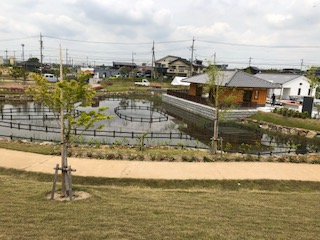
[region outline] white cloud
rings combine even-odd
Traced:
[[[292,16],[290,15],[273,14],[267,14],[266,17],[268,22],[269,22],[273,24],[280,24],[288,20],[291,20],[292,18]]]
[[[1,2],[0,15],[0,40],[37,36],[42,32],[45,36],[99,42],[122,42],[134,44],[115,45],[84,43],[43,38],[46,50],[61,43],[66,48],[72,48],[77,50],[77,58],[87,57],[94,58],[101,52],[108,56],[97,60],[103,62],[105,58],[109,60],[104,64],[109,64],[112,58],[130,59],[132,51],[138,52],[137,57],[149,62],[151,45],[133,43],[172,42],[167,44],[156,44],[156,56],[160,58],[164,55],[173,54],[188,58],[190,54],[189,47],[194,36],[196,40],[197,56],[210,57],[213,52],[217,52],[220,58],[241,58],[246,59],[244,65],[249,57],[265,59],[299,59],[305,58],[306,64],[309,58],[319,65],[320,55],[317,48],[313,49],[284,49],[280,51],[270,48],[262,48],[241,46],[241,44],[256,45],[304,45],[317,45],[320,37],[320,0],[297,1],[285,0],[280,1],[276,0],[224,0],[218,1],[196,0],[134,0],[57,0],[53,1],[31,0],[17,0]],[[11,51],[19,51],[22,41],[16,41],[1,42],[0,53],[7,49]],[[33,55],[39,53],[39,38],[22,40]],[[190,41],[175,44],[173,41],[190,39]],[[109,56],[109,52],[118,52],[119,56]],[[216,43],[233,43],[236,45],[220,44]],[[53,53],[44,52],[47,56],[52,54],[53,59]],[[199,39],[207,41],[200,43]]]
[[[200,37],[206,36],[205,37],[209,36],[213,36],[219,34],[226,34],[229,30],[230,32],[231,28],[228,23],[222,22],[218,22],[214,24],[209,26],[198,26],[190,25],[182,26],[178,26],[177,29],[178,32],[187,33],[189,36],[192,35]]]

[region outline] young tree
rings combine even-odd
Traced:
[[[206,88],[209,93],[209,99],[208,97],[209,104],[215,109],[213,133],[211,150],[212,154],[217,154],[219,137],[218,130],[219,122],[221,119],[221,111],[233,108],[236,100],[239,96],[240,92],[237,92],[235,88],[229,88],[224,86],[224,75],[217,66],[213,64],[209,64],[207,68],[206,72],[209,78],[206,84]]]
[[[16,79],[19,78],[23,77],[25,73],[25,69],[22,67],[14,67],[10,70],[9,75],[12,77]]]
[[[315,66],[312,66],[308,71],[306,75],[307,78],[310,85],[310,92],[309,96],[311,96],[311,95],[313,91],[313,90],[317,88],[319,84],[319,78],[320,80],[319,76],[316,75],[316,70],[319,68]]]
[[[69,81],[61,81],[55,84],[53,88],[51,86],[43,76],[36,74],[32,74],[35,81],[35,86],[29,88],[28,91],[33,97],[34,101],[41,103],[52,111],[56,118],[61,128],[61,140],[62,147],[61,151],[62,185],[62,197],[70,197],[69,195],[68,182],[66,169],[68,168],[67,155],[68,148],[73,141],[73,130],[79,128],[83,131],[92,128],[102,128],[103,125],[96,127],[95,124],[100,121],[105,120],[110,118],[110,116],[105,116],[104,111],[108,108],[101,108],[97,111],[79,111],[79,107],[86,107],[92,105],[95,91],[89,88],[85,81],[89,76],[84,74],[79,76],[78,81],[73,80]]]

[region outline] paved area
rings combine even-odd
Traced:
[[[249,179],[263,179],[286,180],[320,181],[320,165],[283,163],[257,162],[220,162],[208,163],[166,162],[156,162],[103,160],[89,159],[68,158],[68,164],[77,170],[73,175],[84,176],[89,176],[115,178],[132,178],[155,179],[215,179],[219,180],[226,179],[236,179],[240,180]],[[53,169],[61,160],[59,156],[51,156],[10,150],[4,149],[0,149],[0,167],[12,168],[35,172],[54,173]]]

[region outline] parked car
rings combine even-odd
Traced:
[[[121,75],[117,74],[118,75],[110,76],[109,78],[110,80],[114,79],[121,78]]]
[[[52,74],[44,74],[45,79],[46,78],[48,82],[55,83],[59,81],[58,79],[59,78]]]
[[[150,84],[150,82],[146,79],[142,79],[142,81],[140,82],[135,82],[135,85],[142,86],[149,86]]]

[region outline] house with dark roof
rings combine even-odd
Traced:
[[[136,68],[136,64],[132,62],[113,62],[113,68],[118,69],[120,69],[122,67],[127,67]]]
[[[241,107],[256,107],[265,106],[266,102],[267,94],[269,89],[275,89],[279,88],[279,85],[270,82],[241,71],[236,70],[234,71],[221,71],[217,79],[216,80],[216,84],[230,90],[231,91],[226,91],[223,97],[227,97],[228,94],[233,94],[236,98],[236,103]],[[185,95],[180,94],[174,95],[174,90],[172,95],[179,97],[185,97],[186,99],[204,104],[207,104],[209,98],[204,98],[205,93],[204,90],[204,86],[209,83],[210,78],[208,73],[202,74],[190,77],[181,81],[190,83],[189,90]],[[170,94],[171,90],[167,93]]]
[[[175,56],[169,55],[167,56],[162,58],[156,61],[155,65],[159,74],[160,72],[162,75],[166,75],[173,78],[174,76],[186,77],[191,75],[191,68],[192,70],[192,74],[197,74],[202,73],[205,68],[205,67],[202,63],[202,61],[198,60],[193,61],[192,65],[191,67],[191,62],[183,58]]]
[[[259,73],[253,76],[263,79],[270,82],[271,83],[277,84],[281,87],[278,89],[270,90],[269,93],[271,96],[273,92],[279,99],[287,99],[300,97],[312,95],[313,97],[315,94],[315,90],[312,91],[310,88],[310,84],[309,83],[308,78],[302,75],[292,74],[285,74],[265,73]]]

